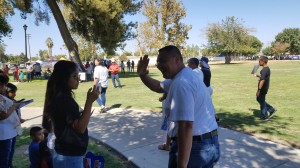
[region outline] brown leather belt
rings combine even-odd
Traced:
[[[205,139],[209,139],[213,137],[218,135],[218,133],[217,129],[213,130],[213,131],[200,135],[193,136],[193,141],[201,141]],[[177,137],[172,137],[171,140],[176,141],[177,139]]]

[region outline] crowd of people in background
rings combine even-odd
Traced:
[[[42,67],[40,63],[36,62],[37,63],[27,63],[27,64],[24,70],[20,69],[20,67],[16,64],[14,64],[12,69],[10,69],[8,65],[7,64],[3,65],[2,70],[8,77],[10,74],[10,70],[13,70],[12,71],[12,75],[15,82],[26,82],[24,81],[30,82],[34,79],[47,79],[51,73],[49,68],[45,71],[43,73],[42,68]]]

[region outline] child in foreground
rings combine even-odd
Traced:
[[[37,126],[35,126],[30,129],[30,136],[32,140],[32,141],[29,146],[29,152],[30,168],[37,168],[39,167],[40,157],[39,150],[39,146],[40,142],[44,140],[44,133],[42,128]]]

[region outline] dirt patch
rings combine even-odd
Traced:
[[[25,153],[27,150],[29,145],[23,145],[19,147],[17,147],[16,146],[15,151],[14,155],[25,155]]]

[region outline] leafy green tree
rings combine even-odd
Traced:
[[[39,50],[38,55],[42,61],[44,61],[48,59],[48,54],[47,50]]]
[[[288,51],[291,54],[300,54],[300,29],[298,28],[288,28],[286,29],[285,29],[280,33],[277,34],[275,38],[275,42],[287,43],[289,44]]]
[[[51,11],[57,23],[60,32],[73,61],[77,62],[83,70],[84,68],[80,59],[78,47],[76,43],[73,39],[70,32],[75,32],[82,36],[88,40],[101,45],[102,49],[108,53],[112,53],[118,47],[127,39],[131,39],[134,35],[131,30],[135,25],[133,22],[125,23],[123,19],[124,15],[131,14],[129,15],[135,14],[141,7],[141,2],[134,3],[133,0],[92,0],[94,1],[86,0],[43,0],[44,3],[39,3],[39,1],[27,0],[1,0],[22,11],[23,12],[21,16],[25,19],[27,14],[35,13],[36,24],[43,22],[49,23],[49,15]],[[60,8],[69,8],[72,12],[67,22],[63,16]],[[45,4],[44,8],[41,4]],[[38,2],[34,5],[32,4]],[[57,4],[60,3],[60,6]]]
[[[7,62],[7,57],[5,53],[5,49],[6,45],[2,43],[0,43],[0,62]]]
[[[208,48],[215,53],[225,54],[225,64],[229,64],[231,61],[231,56],[234,55],[238,55],[241,51],[242,45],[246,44],[247,39],[250,29],[246,28],[243,24],[241,20],[232,16],[233,17],[226,17],[226,19],[222,20],[221,23],[211,23],[209,24],[207,29],[206,30],[206,34],[208,41]]]
[[[120,57],[119,55],[119,60],[124,62],[125,65],[125,61],[129,60],[128,59],[127,56],[123,55],[121,55]]]
[[[52,58],[52,49],[54,44],[51,38],[49,37],[48,37],[45,42],[48,49],[48,58]]]
[[[25,56],[25,54],[23,52],[19,55],[9,55],[8,58],[8,62],[16,64],[20,64],[28,61],[28,59],[24,60]]]
[[[140,52],[140,56],[145,52],[158,49],[166,45],[170,45],[171,44],[176,46],[182,49],[185,43],[188,38],[188,32],[192,26],[184,24],[181,20],[186,17],[186,9],[182,5],[182,1],[172,0],[145,0],[143,4],[142,13],[146,17],[146,21],[138,25],[137,35],[138,35],[137,39]]]
[[[268,47],[264,49],[263,48],[262,52],[264,55],[269,56],[273,56],[273,54],[272,47]]]
[[[202,56],[215,56],[219,53],[215,53],[215,50],[212,49],[207,47],[208,48],[205,48],[201,49],[201,52]]]
[[[128,51],[124,51],[122,54],[123,57],[123,55],[126,56],[132,56],[133,55],[132,52]]]
[[[200,48],[198,45],[191,44],[193,45],[188,45],[186,49],[187,51],[187,56],[192,57],[199,57],[200,55],[200,51],[201,53]]]
[[[251,56],[256,54],[260,52],[262,48],[263,43],[257,38],[255,36],[249,35],[245,38],[244,45],[241,45],[240,52],[242,54],[247,56]]]
[[[13,15],[14,13],[12,5],[5,0],[1,0],[0,3],[0,42],[2,41],[2,37],[5,37],[10,35],[12,31],[12,29],[10,25],[8,23],[6,19],[9,16]]]

